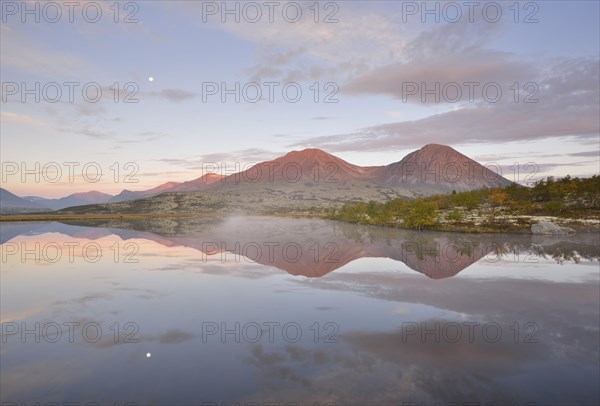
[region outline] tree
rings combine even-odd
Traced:
[[[492,191],[489,198],[492,205],[493,206],[497,207],[502,206],[507,202],[509,196],[508,193],[502,190],[498,189]]]
[[[463,212],[459,209],[456,208],[454,209],[448,213],[447,218],[449,220],[456,222],[461,222],[464,218]]]
[[[459,206],[464,207],[468,209],[474,209],[480,204],[479,199],[475,192],[464,192],[451,196],[453,206]]]
[[[402,199],[394,199],[385,203],[385,210],[390,212],[392,215],[399,218],[404,209],[407,203],[407,201]]]
[[[402,217],[403,223],[405,227],[421,230],[423,227],[435,225],[437,221],[437,206],[433,203],[425,202],[421,200],[416,200],[408,203]]]
[[[564,209],[564,205],[561,201],[553,200],[543,204],[543,207],[544,211],[548,212],[549,214],[556,215],[560,214]]]
[[[505,205],[508,199],[508,193],[500,189],[496,189],[491,192],[489,196],[489,200],[491,207],[490,216],[490,220],[493,224],[496,218],[497,212],[498,207]]]

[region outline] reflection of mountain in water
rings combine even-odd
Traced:
[[[51,232],[64,234],[71,237],[94,240],[114,234],[125,240],[137,238],[153,241],[167,247],[181,246],[193,248],[201,252],[204,259],[209,256],[226,261],[236,261],[241,256],[265,266],[272,266],[294,275],[310,277],[321,277],[359,258],[389,258],[404,263],[410,268],[433,279],[447,278],[455,275],[483,258],[493,261],[504,255],[523,254],[536,257],[553,258],[558,262],[569,261],[578,262],[582,259],[596,260],[600,258],[600,246],[597,234],[580,234],[563,239],[534,237],[527,235],[424,233],[394,229],[362,226],[319,220],[271,218],[267,217],[231,217],[223,220],[197,218],[193,219],[155,219],[131,222],[115,221],[73,224],[53,223],[5,223],[0,226],[0,242],[5,243],[20,235],[37,235]]]

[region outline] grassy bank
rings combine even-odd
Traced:
[[[447,195],[440,195],[411,200],[395,199],[382,204],[377,202],[346,204],[339,208],[327,210],[322,216],[330,219],[352,223],[365,224],[423,230],[474,232],[529,232],[532,224],[544,220],[551,221],[576,228],[590,230],[598,230],[600,226],[600,176],[584,179],[567,177],[559,179],[549,178],[537,182],[530,188],[514,184],[504,189],[485,189]]]

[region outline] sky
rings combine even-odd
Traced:
[[[522,183],[545,176],[589,176],[600,173],[600,1],[483,2],[449,1],[275,1],[271,2],[149,1],[7,1],[1,0],[0,55],[1,102],[0,133],[1,186],[20,196],[58,197],[93,190],[116,194],[124,189],[143,190],[165,182],[196,179],[217,165],[224,174],[296,150],[317,147],[357,165],[386,165],[429,143],[446,144],[484,164],[498,165],[506,178]]]

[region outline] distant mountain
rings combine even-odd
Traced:
[[[3,213],[30,212],[41,211],[45,211],[49,210],[49,208],[40,203],[27,200],[16,195],[3,188],[0,188],[0,212]]]
[[[56,199],[50,199],[34,196],[27,196],[22,198],[31,202],[39,204],[52,210],[58,210],[69,207],[93,204],[99,204],[108,202],[113,197],[112,195],[96,191],[91,191],[89,192],[75,193],[65,197]]]
[[[387,166],[377,171],[375,182],[382,186],[407,188],[427,194],[436,193],[447,193],[452,191],[461,192],[485,188],[504,187],[509,186],[512,182],[452,148],[448,146],[435,144],[429,144],[411,153],[398,162]]]
[[[126,189],[117,195],[113,196],[110,200],[110,202],[119,202],[138,199],[141,198],[153,196],[162,193],[179,184],[180,183],[174,182],[167,182],[169,183],[162,184],[154,188],[146,190],[140,191],[131,191]]]
[[[30,196],[20,197],[9,192],[5,189],[2,189],[2,212],[46,211],[53,210],[59,210],[70,207],[108,203],[129,201],[158,195],[167,192],[193,192],[205,190],[212,184],[223,180],[225,176],[212,173],[209,173],[191,181],[181,182],[169,182],[148,190],[136,191],[124,190],[116,196],[96,191],[77,193],[72,194],[63,198],[51,199],[35,196]]]
[[[124,190],[119,194],[111,198],[109,202],[121,202],[154,196],[167,192],[193,192],[205,190],[212,184],[222,180],[226,176],[212,173],[208,173],[194,180],[181,183],[179,182],[170,182],[162,184],[157,187],[151,189],[140,191],[136,191]]]

